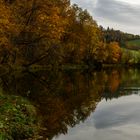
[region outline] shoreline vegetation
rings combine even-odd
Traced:
[[[0,91],[0,105],[1,103],[0,112],[1,113],[0,120],[0,139],[3,140],[17,140],[21,139],[22,140],[31,138],[35,139],[39,138],[39,137],[38,133],[40,128],[39,123],[36,112],[36,108],[27,100],[22,97],[18,96],[10,95],[4,95],[3,96],[2,91]]]
[[[52,71],[50,70],[57,71],[78,70],[99,70],[109,68],[135,68],[139,69],[140,68],[140,64],[122,64],[118,63],[120,64],[105,64],[93,65],[89,66],[84,64],[85,65],[73,64],[62,65],[56,66],[50,66],[52,65],[45,66],[37,65],[33,65],[29,67],[21,66],[14,66],[4,65],[0,65],[0,76],[5,75],[9,73],[16,72],[20,73],[25,72],[33,72],[46,71],[44,70],[48,71]]]

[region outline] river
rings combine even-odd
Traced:
[[[106,69],[98,71],[56,71],[58,72],[52,71],[28,72],[17,74],[6,75],[1,78],[1,87],[4,93],[9,95],[13,95],[20,96],[27,99],[30,103],[36,107],[37,111],[37,115],[43,128],[40,133],[43,137],[43,139],[47,138],[50,140],[117,140],[139,140],[140,134],[139,132],[140,128],[140,70],[136,69],[117,69]]]

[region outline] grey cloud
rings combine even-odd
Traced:
[[[139,34],[140,32],[140,9],[140,5],[135,5],[123,2],[116,0],[79,0],[72,0],[72,3],[76,3],[80,5],[83,8],[88,10],[97,22],[103,26],[107,27],[108,26],[112,27],[116,29],[119,29],[126,32],[134,33]]]
[[[120,103],[118,104],[114,104],[111,106],[100,108],[100,110],[98,110],[98,111],[94,113],[94,123],[96,128],[99,129],[103,129],[107,128],[118,127],[123,126],[127,124],[138,124],[136,125],[140,124],[140,120],[139,116],[140,116],[139,102],[134,102],[122,103],[118,101]]]
[[[135,25],[139,25],[140,21],[139,19],[140,15],[140,10],[137,6],[126,4],[128,3],[123,3],[118,1],[108,0],[98,0],[95,10],[94,8],[93,11],[97,17],[102,17],[106,18],[115,22],[127,24],[131,25],[133,24]]]

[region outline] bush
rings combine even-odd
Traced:
[[[26,139],[34,137],[36,135],[37,135],[39,128],[37,119],[36,114],[36,110],[34,106],[32,105],[27,101],[21,97],[13,96],[1,95],[0,93],[0,114],[1,112],[0,119],[0,140],[15,140]]]

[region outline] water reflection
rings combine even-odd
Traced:
[[[139,106],[140,102],[140,97],[135,95],[131,95],[131,96],[122,97],[118,99],[119,100],[114,99],[108,102],[102,101],[100,103],[97,110],[95,111],[94,116],[94,126],[98,129],[110,128],[115,126],[120,126],[126,124],[130,124],[130,121],[133,124],[137,124],[139,122],[140,125],[140,110]]]
[[[102,70],[99,72],[95,71],[86,73],[78,71],[52,72],[43,71],[34,73],[26,72],[21,74],[17,74],[5,75],[1,77],[0,82],[2,88],[5,94],[14,94],[19,95],[25,97],[36,107],[38,112],[38,116],[42,124],[42,128],[39,134],[50,139],[65,140],[90,140],[94,138],[97,140],[102,140],[107,135],[109,135],[108,140],[112,140],[115,136],[119,138],[124,140],[128,136],[127,140],[131,138],[127,135],[131,135],[130,131],[132,130],[132,133],[137,127],[139,130],[140,118],[140,113],[139,105],[140,101],[139,94],[140,81],[139,79],[140,75],[140,71],[136,69],[125,70],[125,69],[113,70]],[[136,131],[132,134],[136,135],[135,139],[140,135]],[[59,135],[61,134],[68,134],[66,135]],[[54,137],[58,136],[58,138]]]
[[[68,135],[62,135],[59,137],[53,139],[62,140],[93,140],[91,139],[100,140],[119,140],[117,139],[124,140],[131,140],[131,139],[135,140],[139,140],[140,134],[139,135],[140,123],[140,110],[139,106],[140,102],[140,97],[136,95],[131,95],[129,96],[125,96],[118,99],[113,99],[109,101],[107,101],[103,99],[97,106],[94,113],[83,123],[81,123],[74,128],[70,128],[68,132]]]

